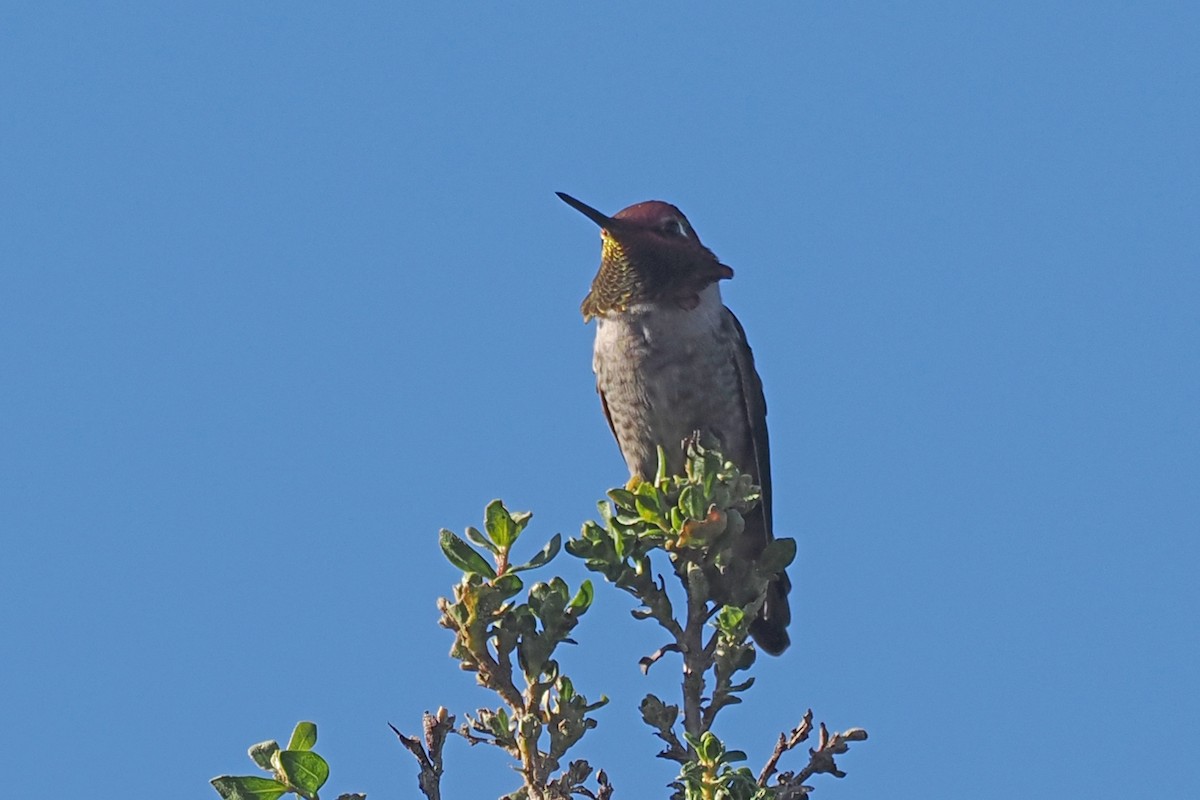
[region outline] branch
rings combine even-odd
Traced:
[[[705,674],[712,664],[712,656],[704,645],[704,627],[710,616],[708,600],[709,590],[700,565],[689,560],[686,569],[685,585],[687,589],[687,617],[682,639],[679,643],[683,654],[683,674],[682,685],[684,705],[684,730],[694,736],[699,736],[706,730],[702,702],[705,685]]]

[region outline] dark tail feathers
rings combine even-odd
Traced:
[[[771,655],[778,656],[791,644],[786,630],[791,620],[791,615],[787,596],[790,589],[790,582],[786,574],[781,573],[769,586],[766,598],[758,616],[750,625],[750,634],[760,649]]]

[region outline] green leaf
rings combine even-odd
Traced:
[[[528,562],[526,564],[510,568],[510,572],[517,572],[537,568],[543,566],[550,561],[557,555],[561,548],[562,538],[561,534],[556,533],[543,549]]]
[[[657,462],[656,477],[654,482],[656,486],[662,484],[666,479],[668,475],[668,471],[667,458],[665,450],[662,446],[657,446]]]
[[[512,570],[496,578],[492,584],[499,594],[502,599],[506,600],[514,596],[521,591],[523,587],[523,583],[519,577],[514,574],[515,570]]]
[[[718,467],[714,464],[712,459],[707,458],[703,458],[701,464],[701,484],[703,488],[705,496],[711,498],[717,479],[717,471]]]
[[[495,499],[488,504],[485,511],[485,527],[488,535],[492,541],[502,549],[510,547],[517,538],[520,531],[516,523],[503,504],[501,500]]]
[[[611,537],[613,545],[613,551],[619,560],[623,561],[629,552],[629,547],[631,538],[614,527],[612,533]]]
[[[525,511],[527,512],[509,512],[511,517],[517,528],[517,532],[518,536],[524,529],[533,515],[532,512]]]
[[[472,542],[488,550],[494,554],[499,555],[500,549],[492,541],[476,528],[469,525],[466,529],[467,538]]]
[[[635,506],[634,494],[626,489],[618,488],[608,490],[607,495],[619,509],[628,510],[633,510]]]
[[[704,520],[707,515],[707,510],[703,495],[700,489],[692,484],[683,488],[677,505],[681,512],[691,519],[696,520]]]
[[[282,783],[276,780],[257,776],[220,776],[209,781],[224,800],[275,800],[283,795],[287,791],[287,787]]]
[[[697,750],[701,760],[710,763],[717,763],[723,754],[724,745],[711,731],[707,731],[702,734]]]
[[[439,542],[445,556],[453,565],[464,572],[482,575],[490,579],[495,578],[496,574],[495,570],[480,554],[464,541],[449,530],[441,529],[439,536]]]
[[[547,597],[553,596],[552,602],[561,609],[566,607],[568,602],[569,588],[565,580],[558,576],[554,576],[548,584],[548,593]]]
[[[251,746],[249,749],[249,754],[252,759],[259,767],[268,772],[273,771],[274,765],[272,760],[274,755],[281,749],[276,740],[268,740]]]
[[[652,483],[645,481],[641,481],[636,487],[634,491],[635,496],[645,498],[654,498],[656,501],[660,493],[657,487]]]
[[[735,633],[738,626],[742,624],[745,618],[745,612],[742,608],[726,605],[721,608],[716,617],[715,622],[717,628],[723,632],[731,635]]]
[[[308,721],[300,721],[295,727],[286,749],[303,751],[312,749],[317,740],[317,727],[315,723]]]
[[[797,549],[795,540],[791,538],[782,538],[769,542],[756,562],[755,566],[762,575],[773,576],[781,571],[791,564],[795,557]]]
[[[581,615],[588,610],[593,600],[594,592],[593,586],[590,580],[585,580],[578,591],[568,605],[568,609],[572,611],[576,611],[577,615]]]
[[[315,752],[303,750],[299,751],[285,750],[279,754],[280,764],[287,781],[307,794],[312,795],[318,792],[329,776],[329,767],[327,762]]]
[[[663,701],[653,694],[647,694],[640,704],[640,709],[643,721],[650,726],[663,731],[673,728],[677,720],[679,712],[679,707],[675,705],[666,705]]]
[[[652,497],[648,498],[639,496],[636,501],[636,505],[638,513],[641,519],[652,524],[657,524],[664,521],[661,510],[657,502],[657,498]]]
[[[637,529],[643,526],[644,522],[636,512],[636,501],[635,499],[633,513],[620,512],[614,518],[614,526],[623,530]]]

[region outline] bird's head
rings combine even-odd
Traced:
[[[632,304],[644,302],[670,303],[685,309],[694,308],[699,302],[699,293],[714,282],[733,277],[733,271],[702,244],[686,218],[675,206],[661,201],[646,201],[628,207],[610,217],[564,193],[558,192],[561,199],[600,226],[602,245],[601,263],[590,290],[581,307],[585,320],[613,311],[622,311]]]

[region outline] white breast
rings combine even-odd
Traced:
[[[599,375],[601,361],[611,358],[639,358],[654,350],[668,350],[677,357],[691,355],[700,347],[710,345],[715,333],[721,329],[723,315],[725,311],[717,284],[712,284],[700,293],[700,301],[696,308],[687,311],[674,304],[638,303],[621,312],[611,312],[598,318],[594,350],[593,369]]]
[[[702,291],[699,304],[689,311],[675,305],[639,304],[598,318],[593,361],[598,388],[605,397],[613,427],[631,472],[652,475],[656,467],[656,447],[662,445],[671,456],[673,471],[681,471],[683,454],[679,444],[695,430],[709,430],[716,434],[729,433],[730,419],[740,419],[739,399],[715,388],[737,386],[738,381],[725,320],[726,312],[715,284]]]

